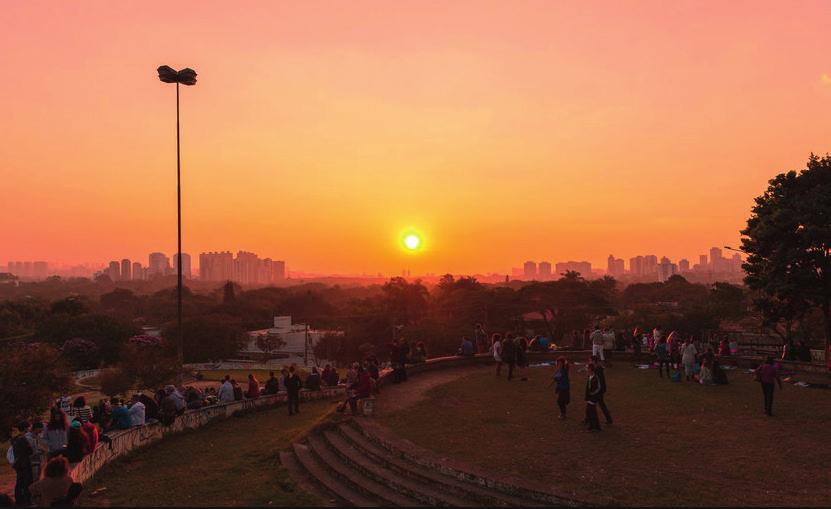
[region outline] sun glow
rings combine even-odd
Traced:
[[[408,233],[410,234],[405,235],[403,239],[403,243],[405,248],[410,251],[418,250],[422,243],[421,238],[417,234],[413,233]]]

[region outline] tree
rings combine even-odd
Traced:
[[[128,390],[133,386],[134,381],[129,374],[119,367],[114,368],[109,368],[101,370],[98,377],[101,392],[108,396],[112,397],[120,394],[125,395]]]
[[[756,302],[769,321],[774,317],[770,314],[785,310],[792,316],[802,316],[812,308],[819,308],[824,318],[826,353],[831,339],[831,156],[819,157],[811,153],[805,169],[780,174],[771,180],[766,191],[756,199],[746,228],[741,231],[743,249],[748,255],[743,267],[747,274],[745,281],[750,288],[758,290],[768,299]]]
[[[178,363],[174,352],[170,345],[166,345],[162,339],[154,336],[141,335],[130,338],[124,346],[121,356],[122,361],[120,367],[130,380],[136,380],[144,388],[155,389],[174,380],[179,373]]]
[[[258,336],[256,342],[256,346],[265,353],[268,354],[286,344],[280,334],[274,334],[266,333]]]
[[[183,352],[185,362],[208,362],[231,358],[237,355],[247,338],[245,329],[238,318],[222,313],[197,316],[189,316],[183,320]],[[170,322],[163,328],[163,337],[178,337],[178,326],[176,322]]]
[[[69,362],[71,366],[78,370],[87,369],[92,369],[98,366],[100,359],[98,346],[94,342],[81,338],[74,338],[65,342],[61,348],[61,352],[64,358]]]
[[[4,349],[0,358],[0,432],[0,437],[7,436],[13,425],[21,419],[27,419],[40,416],[52,403],[55,397],[70,387],[71,381],[69,370],[56,349],[44,343],[30,343],[16,347]]]

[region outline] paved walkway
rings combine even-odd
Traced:
[[[433,371],[428,374],[416,374],[403,383],[386,385],[381,389],[381,393],[376,400],[374,412],[381,417],[413,406],[419,402],[426,399],[426,393],[431,389],[471,374],[494,369],[491,365],[478,365]]]

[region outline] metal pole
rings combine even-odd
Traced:
[[[178,312],[177,316],[178,328],[177,356],[180,367],[183,365],[183,341],[182,318],[182,311],[183,307],[182,300],[182,260],[181,237],[181,208],[180,159],[180,136],[179,113],[179,84],[177,81],[176,86],[176,126],[177,148],[177,300]]]

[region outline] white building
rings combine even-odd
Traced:
[[[312,349],[323,335],[323,331],[308,329],[306,324],[292,323],[292,316],[275,316],[273,327],[266,329],[257,330],[248,332],[248,340],[239,353],[242,358],[262,357],[265,352],[257,346],[257,340],[263,336],[275,336],[285,343],[269,353],[281,357],[288,356],[288,362],[297,362],[303,360],[308,346],[309,362],[313,359]]]

